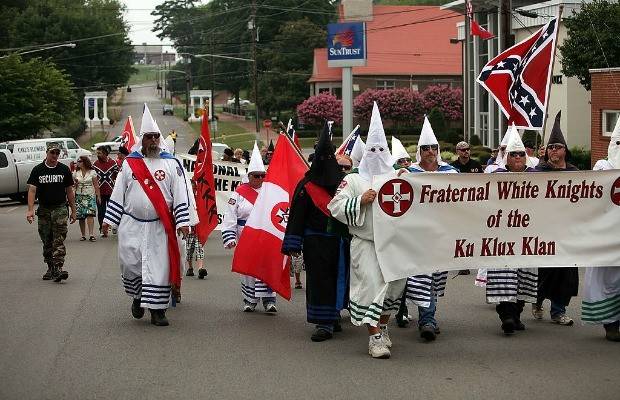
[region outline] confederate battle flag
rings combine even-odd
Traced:
[[[210,137],[208,115],[208,110],[205,109],[202,116],[201,133],[193,177],[196,187],[195,197],[199,222],[196,226],[196,233],[201,244],[206,243],[208,236],[218,224],[218,217],[216,203],[214,177],[213,173],[212,144]]]
[[[281,136],[278,141],[260,192],[250,215],[247,220],[232,260],[232,271],[242,274],[252,276],[264,282],[276,292],[289,301],[291,297],[289,270],[287,261],[288,257],[280,252],[288,220],[291,199],[297,183],[302,179],[308,168],[298,151],[294,149],[292,142]]]
[[[484,66],[477,80],[494,98],[508,120],[509,125],[513,123],[519,128],[523,129],[542,130],[545,118],[546,107],[549,96],[549,85],[555,53],[558,19],[554,18],[533,35],[503,52]]]

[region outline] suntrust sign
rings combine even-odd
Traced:
[[[361,22],[348,22],[342,23],[328,24],[327,29],[328,34],[327,39],[328,67],[343,67],[362,66],[366,65],[366,48],[365,23]]]

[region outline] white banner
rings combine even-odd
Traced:
[[[405,173],[398,178],[383,176],[375,178],[372,186],[378,193],[373,205],[373,217],[375,246],[384,278],[389,281],[438,270],[456,270],[468,268],[501,268],[553,266],[620,266],[620,170],[547,173],[444,174],[434,173]]]
[[[216,201],[218,213],[218,225],[214,230],[222,230],[220,225],[223,220],[223,214],[231,194],[241,182],[241,176],[246,174],[247,168],[244,164],[228,162],[217,160],[213,161],[214,180],[216,191]],[[187,154],[177,154],[176,157],[180,159],[186,171],[192,176],[193,174],[196,156]]]

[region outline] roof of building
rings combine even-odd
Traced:
[[[366,23],[367,37],[367,65],[363,67],[353,67],[353,75],[462,75],[462,50],[460,44],[451,44],[449,39],[457,37],[456,24],[464,19],[463,15],[450,10],[442,10],[436,6],[373,6],[374,18]],[[327,66],[327,49],[323,48],[314,50],[314,62],[313,73],[308,82],[341,81],[341,68],[331,68]]]

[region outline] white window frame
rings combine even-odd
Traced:
[[[382,80],[377,80],[376,83],[376,89],[384,89],[382,90],[391,89],[395,89],[395,82],[394,80],[390,80],[384,79]]]
[[[620,110],[601,110],[602,116],[601,120],[602,122],[601,131],[603,136],[607,137],[611,137],[613,130],[608,132],[606,130],[607,124],[608,114],[618,114],[618,118],[620,118]]]

